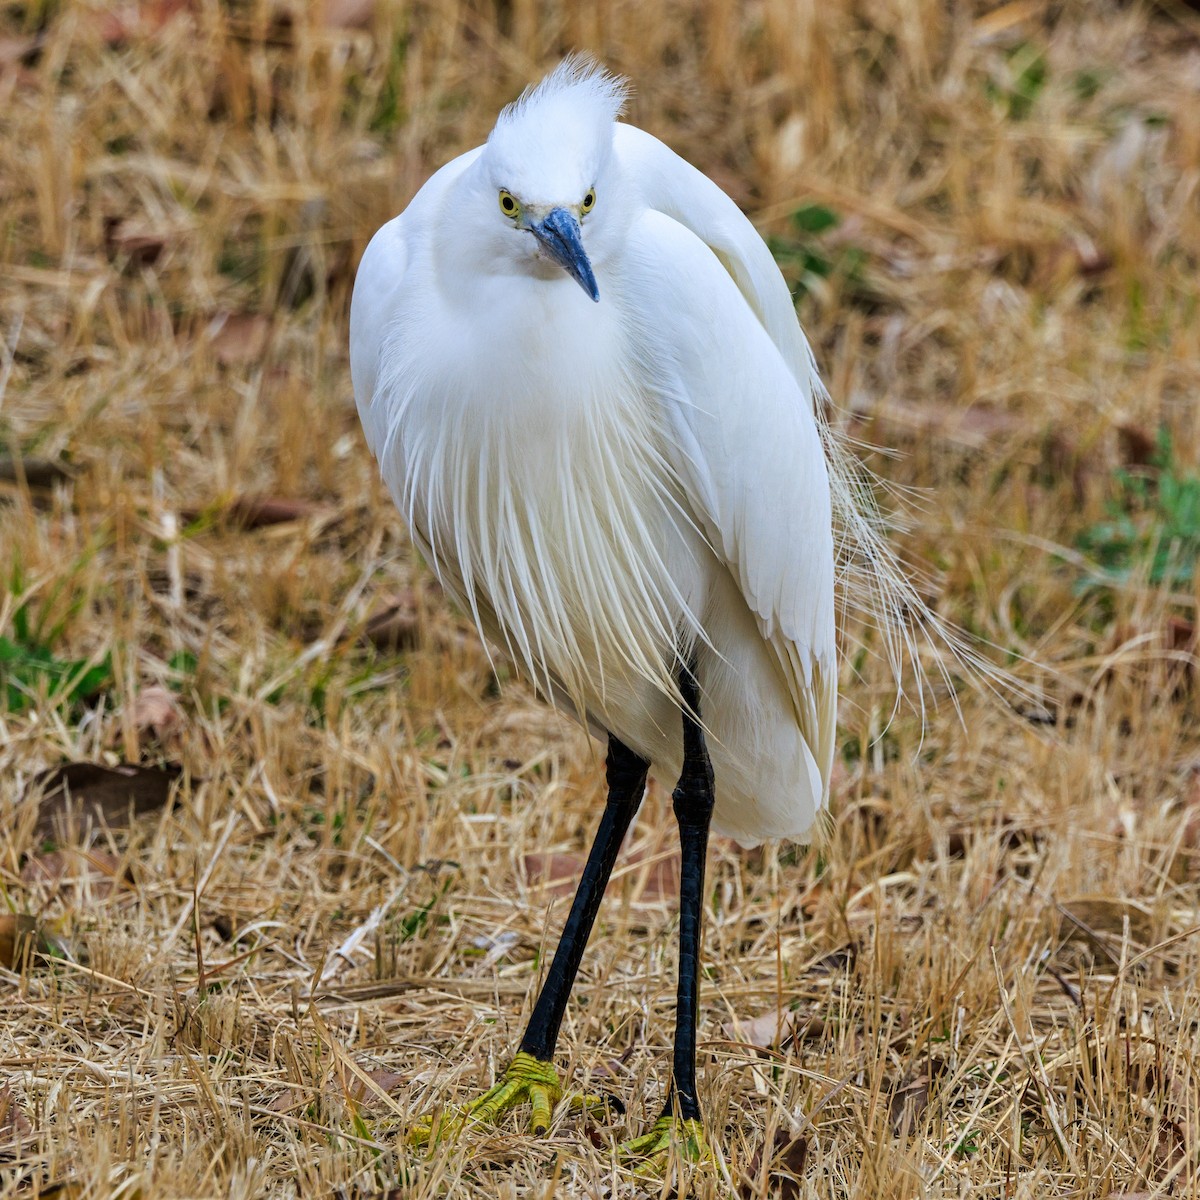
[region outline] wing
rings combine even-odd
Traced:
[[[380,349],[404,288],[409,256],[406,241],[406,213],[402,213],[381,227],[371,239],[363,256],[356,275],[350,310],[349,333],[351,374],[356,403],[369,448],[378,460],[386,439],[385,425],[387,406],[382,397],[377,400],[376,393]]]
[[[678,472],[710,544],[727,563],[777,660],[801,730],[828,787],[836,720],[836,655],[834,625],[834,552],[829,478],[814,403],[815,371],[785,284],[759,235],[719,188],[648,135],[624,125],[617,146],[624,171],[637,181],[650,210],[630,230],[631,286],[638,309],[649,316],[642,323],[643,361],[653,365],[663,402],[674,469]]]
[[[676,220],[706,244],[730,276],[775,345],[810,404],[825,395],[810,347],[797,319],[791,293],[764,241],[748,218],[716,184],[654,136],[634,126],[619,123],[613,143],[625,175],[640,190],[647,206]]]
[[[420,243],[420,234],[429,220],[436,219],[441,199],[449,185],[477,158],[483,148],[477,147],[449,161],[429,178],[403,212],[382,226],[371,239],[358,266],[351,303],[349,329],[351,375],[356,402],[369,447],[380,461],[388,432],[389,396],[376,394],[381,352],[401,303],[413,286],[415,257],[412,247]],[[401,493],[393,486],[393,495]]]

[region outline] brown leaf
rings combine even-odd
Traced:
[[[1188,1153],[1189,1139],[1181,1122],[1167,1119],[1160,1119],[1157,1124],[1153,1149],[1153,1160],[1160,1180],[1175,1174],[1175,1169]]]
[[[110,261],[122,260],[134,266],[152,265],[159,259],[167,241],[166,235],[134,220],[110,216],[104,219],[104,242],[107,255]]]
[[[226,366],[252,363],[263,356],[269,338],[271,323],[269,317],[259,313],[218,313],[207,326],[206,335],[218,362]]]
[[[1196,626],[1194,622],[1178,616],[1172,616],[1168,618],[1167,631],[1167,648],[1173,651],[1194,654],[1197,648]]]
[[[1089,894],[1065,898],[1058,907],[1077,931],[1096,942],[1106,954],[1118,948],[1128,919],[1130,938],[1147,944],[1156,934],[1154,914],[1148,907],[1138,901],[1101,894]]]
[[[307,519],[324,511],[321,506],[302,500],[268,496],[247,496],[235,498],[225,510],[226,520],[240,529],[251,529]]]
[[[809,965],[805,973],[809,975],[817,975],[822,976],[839,974],[853,967],[856,959],[857,950],[855,945],[851,944],[822,956]]]
[[[158,810],[170,801],[173,786],[183,773],[178,765],[146,766],[125,764],[115,767],[83,762],[70,763],[39,773],[32,782],[25,796],[39,796],[37,821],[33,830],[38,838],[69,837],[93,821],[113,828],[124,826],[133,818]]]
[[[179,709],[174,693],[160,685],[152,685],[139,692],[134,701],[129,718],[140,733],[148,733],[161,742],[177,731],[183,725],[183,716]]]
[[[178,14],[187,10],[191,5],[191,0],[143,0],[139,3],[127,3],[100,8],[92,13],[92,25],[100,39],[111,48],[117,48],[137,39],[152,36],[158,33]]]
[[[383,1092],[390,1093],[407,1078],[401,1073],[387,1068],[376,1068],[364,1072]],[[350,1085],[350,1097],[366,1109],[384,1104],[378,1094],[361,1079],[354,1077]]]
[[[973,40],[980,44],[992,41],[1030,19],[1037,16],[1046,5],[1047,0],[1009,0],[975,19],[973,26]]]
[[[284,1114],[293,1112],[313,1102],[315,1094],[312,1090],[289,1085],[272,1098],[266,1106],[273,1112]],[[356,1075],[348,1075],[348,1097],[356,1105],[369,1111],[384,1104],[380,1096]],[[377,1068],[363,1072],[384,1092],[389,1093],[405,1081],[405,1075],[387,1068]],[[343,1095],[329,1087],[321,1092],[322,1097],[332,1102],[343,1099]]]
[[[529,883],[542,885],[555,895],[572,895],[578,885],[585,861],[581,856],[570,854],[555,854],[531,853],[524,856],[524,869]]]
[[[929,1078],[923,1074],[915,1078],[906,1079],[889,1097],[888,1106],[888,1115],[893,1130],[899,1137],[907,1136],[915,1127],[920,1116],[927,1106],[929,1095]]]
[[[280,1114],[289,1114],[307,1103],[309,1092],[292,1086],[280,1090],[265,1106],[272,1112]]]
[[[781,1129],[776,1131],[771,1149],[764,1188],[763,1171],[764,1147],[760,1146],[754,1153],[742,1175],[738,1193],[740,1200],[757,1200],[765,1195],[777,1200],[796,1200],[802,1193],[802,1182],[808,1154],[808,1141],[806,1136],[794,1136]]]
[[[665,852],[661,850],[651,851],[637,845],[628,855],[629,876],[635,888],[634,899],[643,902],[654,902],[677,897],[679,893],[681,862],[681,854],[677,847]],[[648,866],[638,870],[638,865],[648,862]]]
[[[322,22],[328,29],[368,29],[373,23],[378,0],[324,0],[321,10]]]
[[[386,598],[376,607],[368,618],[362,633],[362,640],[387,653],[416,648],[420,641],[420,617],[417,591],[412,588],[406,588]]]
[[[20,1153],[24,1142],[28,1141],[33,1135],[33,1127],[21,1108],[14,1095],[10,1085],[6,1084],[0,1090],[0,1154],[10,1157]]]
[[[48,952],[49,945],[35,918],[24,914],[2,913],[0,917],[0,967],[14,971],[35,954]]]
[[[303,520],[324,513],[325,509],[320,506],[304,500],[261,495],[235,497],[219,507],[180,509],[180,516],[189,523],[214,514],[227,525],[240,530],[250,530]]]
[[[761,1048],[770,1048],[778,1045],[782,1039],[790,1035],[796,1015],[785,1006],[782,1011],[776,1010],[765,1012],[756,1017],[744,1019],[736,1018],[722,1027],[725,1036],[730,1039]]]
[[[753,1018],[745,1019],[736,1018],[722,1027],[724,1035],[732,1040],[764,1049],[781,1048],[791,1042],[812,1040],[821,1036],[825,1030],[824,1022],[818,1017],[805,1018],[785,1006],[780,1010],[771,1010]]]
[[[889,443],[913,437],[939,437],[949,442],[972,448],[982,448],[997,440],[1008,440],[1029,435],[1029,425],[1023,414],[977,404],[966,408],[937,402],[911,403],[885,401],[872,410],[871,416],[879,424]]]
[[[14,459],[8,456],[0,456],[0,484],[24,485],[31,489],[48,490],[56,483],[69,481],[74,477],[65,462],[58,460],[32,458]]]
[[[69,847],[42,854],[30,855],[21,868],[21,880],[30,885],[40,885],[58,890],[69,888],[87,888],[94,896],[103,897],[109,895],[121,886],[131,886],[133,881],[127,865],[115,855],[99,850],[81,851],[77,848]]]
[[[1152,463],[1158,451],[1157,440],[1152,433],[1130,422],[1123,422],[1117,426],[1118,445],[1121,460],[1125,465],[1140,466],[1147,466]]]
[[[31,65],[36,59],[44,42],[44,34],[22,35],[0,37],[0,75],[8,69]]]

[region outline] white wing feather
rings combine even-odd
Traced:
[[[408,244],[410,234],[435,209],[449,184],[479,156],[482,148],[475,148],[449,161],[430,178],[403,212],[383,225],[370,240],[359,265],[352,294],[349,325],[350,361],[353,390],[369,448],[383,466],[383,449],[389,434],[392,414],[388,396],[377,393],[381,353],[401,297],[407,284],[412,257]]]
[[[672,364],[661,385],[680,458],[675,464],[712,546],[726,560],[776,657],[799,724],[827,788],[835,738],[836,686],[833,534],[829,481],[813,394],[819,383],[786,286],[762,239],[732,201],[713,183],[648,134],[629,126],[619,126],[615,143],[625,178],[635,181],[652,213],[631,232],[645,272],[643,302],[660,316],[646,330],[651,365]]]
[[[901,696],[908,667],[914,672],[916,701],[924,713],[926,680],[913,630],[923,629],[923,642],[935,655],[938,673],[949,683],[943,650],[947,650],[959,668],[992,686],[1013,689],[1013,681],[984,661],[958,632],[931,611],[887,540],[886,528],[867,483],[870,477],[829,423],[828,398],[809,345],[798,322],[790,293],[767,247],[751,223],[719,187],[651,135],[633,126],[617,125],[615,144],[629,176],[640,184],[648,204],[685,225],[709,246],[735,282],[783,357],[815,416],[829,476],[838,575],[842,582],[840,604],[868,615],[883,640],[883,649]]]

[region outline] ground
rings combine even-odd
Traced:
[[[454,3],[9,3],[0,4],[0,1195],[94,1197],[663,1195],[619,1166],[613,1146],[643,1129],[662,1102],[673,1016],[676,842],[668,805],[653,795],[619,864],[564,1027],[557,1063],[567,1079],[622,1099],[627,1115],[563,1115],[539,1142],[511,1121],[419,1156],[403,1140],[414,1119],[486,1089],[512,1053],[598,813],[602,760],[586,736],[542,706],[437,592],[377,479],[353,410],[345,348],[349,287],[365,242],[438,165],[485,136],[497,109],[569,48],[588,47],[635,82],[630,116],[710,173],[751,215],[778,254],[848,434],[858,439],[928,601],[1005,674],[992,684],[957,668],[901,703],[870,626],[849,612],[832,820],[819,845],[711,850],[700,1038],[702,1092],[716,1161],[690,1179],[696,1197],[1147,1197],[1200,1195],[1200,724],[1197,719],[1194,561],[1200,549],[1200,14],[1184,0],[774,3],[470,0]]]

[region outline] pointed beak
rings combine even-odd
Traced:
[[[559,207],[551,210],[542,220],[530,222],[527,227],[554,261],[560,265],[583,289],[595,301],[599,301],[599,292],[590,262],[582,245],[580,225],[575,216],[567,209]]]

